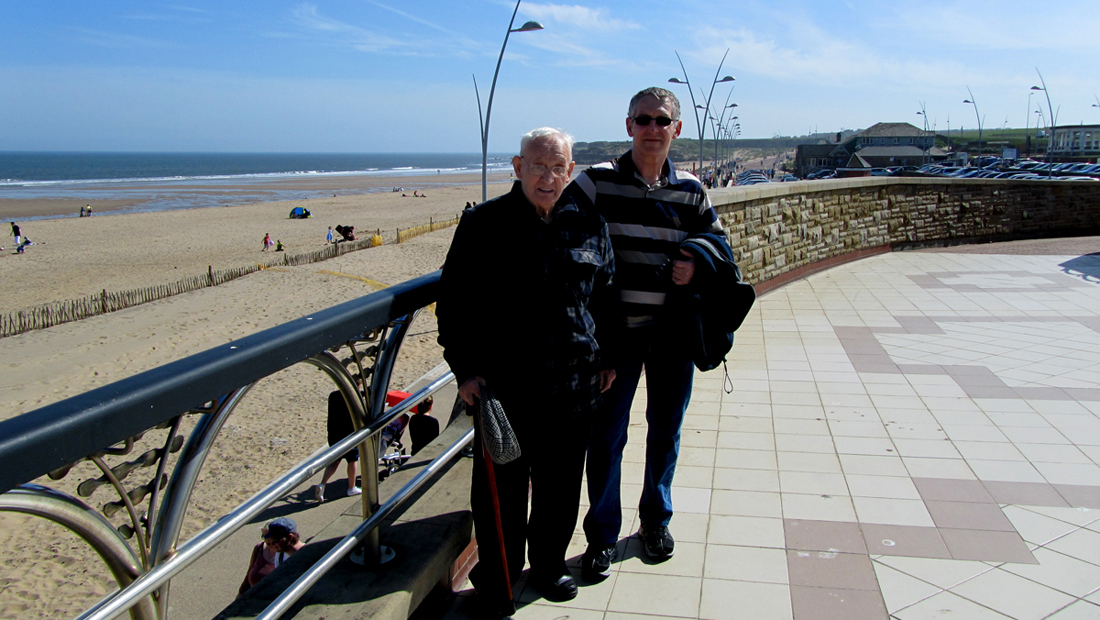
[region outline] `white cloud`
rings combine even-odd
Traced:
[[[593,8],[577,5],[537,4],[523,4],[520,8],[523,13],[537,20],[553,21],[560,24],[583,29],[607,32],[641,29],[640,25],[632,21],[620,19],[611,16],[608,10],[604,8]]]
[[[369,52],[388,52],[415,55],[429,55],[427,46],[422,42],[400,39],[384,35],[322,15],[315,5],[299,4],[292,12],[293,19],[301,26],[308,30],[325,34],[329,36],[336,35],[341,37],[336,41],[358,51]]]

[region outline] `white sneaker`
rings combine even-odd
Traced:
[[[314,498],[317,503],[322,503],[324,499],[324,495],[325,485],[323,484],[313,485]]]
[[[361,488],[357,486],[352,486],[347,491],[347,496],[351,497],[352,496],[357,496],[362,494]]]

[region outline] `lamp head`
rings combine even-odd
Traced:
[[[523,32],[541,30],[545,27],[540,23],[536,21],[532,20],[525,23],[523,25],[516,29],[511,30],[510,32]]]
[[[722,83],[735,81],[735,77],[727,75],[720,79],[715,82],[718,83]]]
[[[963,101],[963,103],[972,104],[974,104],[974,102],[968,99],[967,99]]]
[[[1046,89],[1042,87],[1036,86],[1032,86],[1030,90],[1035,91],[1045,91]]]
[[[668,79],[668,82],[678,84],[688,84],[688,82],[687,82],[675,77]]]

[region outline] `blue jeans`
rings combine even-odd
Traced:
[[[671,487],[679,449],[681,426],[691,393],[694,365],[677,341],[664,330],[648,328],[631,331],[627,340],[631,343],[616,367],[616,379],[605,397],[593,427],[586,468],[590,506],[583,523],[587,543],[600,546],[616,544],[621,527],[621,470],[623,451],[626,444],[630,409],[644,365],[647,379],[647,435],[643,489],[639,504],[641,522],[651,526],[667,526],[672,516]]]

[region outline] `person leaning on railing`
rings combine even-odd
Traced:
[[[577,521],[584,458],[591,419],[603,392],[611,385],[615,373],[603,369],[603,353],[596,340],[603,320],[599,311],[614,272],[608,229],[602,218],[566,199],[559,200],[573,170],[571,135],[544,127],[525,134],[513,165],[518,181],[507,194],[464,211],[442,271],[437,309],[439,340],[466,404],[472,407],[482,395],[481,386],[489,385],[516,435],[523,455],[505,465],[486,463],[478,424],[471,500],[479,549],[479,562],[469,574],[486,616],[506,616],[514,610],[511,589],[523,570],[525,544],[530,545],[530,582],[550,600],[575,598],[578,589],[565,564],[565,554]],[[495,475],[501,530],[498,536],[488,475]],[[527,520],[528,479],[531,486],[531,515]],[[501,538],[508,563],[502,562]]]

